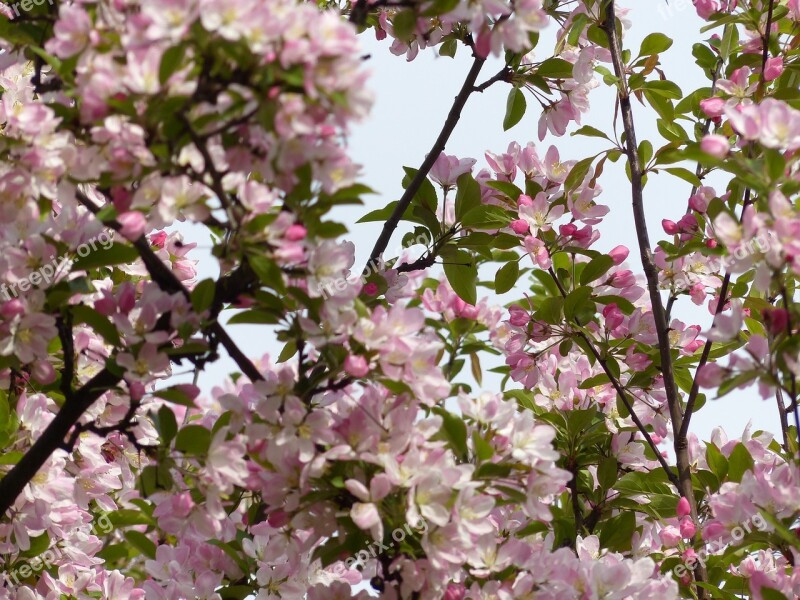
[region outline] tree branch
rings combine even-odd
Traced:
[[[14,467],[0,481],[0,515],[4,514],[14,503],[25,487],[54,452],[61,447],[70,430],[80,418],[102,394],[116,386],[122,380],[119,376],[111,373],[108,369],[103,369],[81,388],[74,393],[72,399],[67,400],[42,434]]]
[[[653,259],[643,204],[643,171],[641,166],[626,73],[617,28],[614,0],[608,0],[603,27],[607,35],[615,73],[618,80],[617,95],[626,136],[625,147],[631,174],[632,207],[641,260],[647,283],[658,339],[662,375],[673,430],[680,494],[690,502],[691,514],[699,532],[700,526],[692,482],[687,439],[680,437],[683,418],[680,396],[674,379],[669,332],[669,326],[658,286],[658,272]],[[705,566],[701,563],[693,572],[696,581],[701,582],[708,580]],[[705,590],[696,585],[697,597],[702,600],[706,597]],[[695,542],[699,539],[696,533]]]
[[[155,254],[145,236],[143,235],[133,242],[153,281],[164,291],[170,293],[181,293],[189,301],[190,293],[174,274]],[[219,340],[244,374],[254,382],[264,378],[255,366],[230,337],[219,322],[215,320],[207,327]],[[77,190],[76,195],[78,202],[96,215],[101,210],[82,192]],[[117,231],[121,230],[121,225],[115,221],[103,223]]]
[[[578,334],[586,343],[591,353],[600,365],[628,411],[632,420],[643,437],[654,453],[659,463],[670,481],[676,488],[680,490],[680,483],[672,469],[666,461],[638,415],[634,412],[633,405],[620,381],[614,375],[608,366],[607,362],[601,355],[595,346],[592,339],[583,331],[579,331]],[[562,296],[566,299],[567,293],[551,266],[549,272],[556,284]]]
[[[461,112],[469,97],[474,92],[475,82],[486,60],[476,56],[469,72],[450,110],[444,125],[431,149],[402,196],[389,219],[384,223],[382,231],[372,250],[363,272],[367,274],[377,270],[376,265],[382,254],[386,249],[393,233],[406,210],[423,183],[434,163],[445,147],[461,116]]]

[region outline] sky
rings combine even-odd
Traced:
[[[431,50],[422,51],[412,63],[389,53],[387,42],[376,42],[369,31],[361,36],[364,53],[371,55],[365,64],[372,74],[368,84],[376,97],[370,118],[354,128],[348,140],[350,156],[363,167],[361,180],[378,193],[367,197],[367,206],[340,211],[334,215],[352,229],[346,238],[356,243],[356,270],[364,264],[383,224],[379,223],[354,224],[360,216],[401,197],[402,166],[418,167],[433,143],[472,62],[468,49],[460,47],[455,59],[439,57]],[[445,151],[450,155],[478,158],[478,168],[485,166],[484,151],[502,153],[513,140],[524,146],[533,140],[542,157],[551,144],[558,146],[562,160],[586,158],[604,147],[599,140],[569,136],[538,141],[538,103],[529,101],[528,112],[518,125],[503,133],[502,124],[509,85],[500,82],[480,94],[472,94]],[[710,34],[699,34],[702,23],[687,0],[673,0],[669,7],[664,0],[630,0],[619,3],[630,8],[631,29],[625,33],[624,44],[635,51],[645,36],[656,31],[667,34],[676,42],[661,58],[664,71],[686,94],[708,84],[691,58],[692,45]],[[739,437],[750,420],[754,430],[780,431],[774,401],[762,401],[754,387],[718,400],[711,399],[693,418],[691,430],[706,440],[715,426],[722,425],[730,437]],[[600,228],[602,236],[595,248],[603,251],[623,243],[632,249],[628,263],[635,273],[641,273],[630,203],[630,190],[621,159],[616,165],[608,164],[600,181],[604,191],[597,201],[612,208]],[[651,243],[665,237],[660,222],[665,218],[678,219],[685,211],[691,185],[667,174],[651,176],[644,193]],[[613,128],[614,92],[602,84],[591,95],[592,108],[581,122],[608,132]],[[231,325],[227,329],[247,354],[256,358],[267,352],[276,357],[282,347],[264,333],[253,335],[248,325]],[[639,139],[652,139],[655,149],[666,143],[658,136],[652,111],[635,102],[633,107]],[[677,303],[673,314],[688,324],[700,324],[705,331],[711,323],[711,315],[685,298]],[[200,376],[199,383],[204,392],[221,382],[223,375],[236,369],[226,356]],[[543,32],[536,58],[546,59],[556,30]],[[498,59],[489,59],[478,82],[493,76],[503,65]],[[189,233],[186,238],[201,245],[195,257],[202,260],[209,243]],[[387,259],[400,244],[402,235],[399,231],[389,243]],[[201,267],[200,278],[215,275],[208,267]],[[483,385],[488,390],[497,379],[486,378]],[[514,298],[509,296],[496,302],[502,304]]]

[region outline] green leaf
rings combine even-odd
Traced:
[[[356,223],[379,222],[388,220],[392,215],[399,201],[392,201],[382,208],[370,212],[359,219]]]
[[[630,511],[626,511],[606,521],[601,531],[600,538],[600,543],[601,547],[615,552],[623,552],[631,550],[633,533],[636,529],[636,517],[634,512]]]
[[[506,226],[512,221],[507,211],[498,206],[490,205],[482,205],[474,208],[464,215],[460,222],[465,227],[479,229],[498,229]]]
[[[786,596],[779,591],[773,588],[761,587],[760,592],[761,596],[763,600],[789,600]]]
[[[604,489],[608,489],[612,488],[618,477],[618,461],[613,455],[602,460],[598,466],[597,475],[599,483]]]
[[[719,481],[723,481],[727,474],[729,469],[728,461],[716,446],[708,442],[706,452],[706,461],[712,473],[716,476]]]
[[[512,260],[498,270],[495,277],[495,289],[496,293],[501,294],[505,293],[512,289],[516,283],[519,275],[519,265],[516,260]]]
[[[228,319],[227,324],[277,324],[281,321],[282,315],[269,311],[257,309],[251,309],[236,313]]]
[[[392,24],[396,37],[401,40],[408,40],[412,35],[416,27],[417,18],[414,10],[410,9],[399,11],[392,19]]]
[[[526,100],[522,91],[518,88],[514,87],[510,91],[507,99],[506,112],[503,122],[503,127],[504,131],[508,130],[518,123],[524,115],[527,107]]]
[[[436,407],[432,410],[443,418],[443,423],[441,432],[448,441],[456,454],[463,460],[467,460],[467,433],[466,426],[462,417],[454,414],[441,407]]]
[[[29,544],[30,544],[29,548],[21,553],[22,557],[30,558],[38,556],[50,547],[51,540],[47,532],[40,535],[30,538]]]
[[[652,143],[648,140],[643,140],[640,144],[638,150],[640,161],[643,166],[647,166],[653,154],[653,148]]]
[[[663,33],[652,33],[645,37],[640,47],[639,56],[648,56],[661,53],[669,49],[673,45],[673,40]]]
[[[578,162],[573,166],[564,183],[565,190],[571,190],[576,188],[585,178],[593,162],[595,157],[589,157]]]
[[[457,192],[455,202],[455,215],[457,221],[463,216],[473,209],[481,205],[481,191],[480,186],[470,173],[465,173],[458,178],[457,187]]]
[[[211,432],[204,427],[197,425],[186,425],[178,433],[175,442],[175,448],[183,453],[193,455],[202,455],[207,452],[211,442]]]
[[[151,559],[156,559],[156,544],[149,539],[145,534],[134,530],[124,532],[125,538],[137,549],[144,555]]]
[[[596,386],[610,383],[610,380],[607,374],[601,373],[586,379],[582,380],[579,385],[579,389],[590,389]]]
[[[537,320],[540,320],[553,325],[559,324],[562,318],[562,311],[564,300],[559,296],[552,296],[544,299],[539,305],[534,315]]]
[[[446,56],[454,58],[456,54],[458,46],[458,40],[454,38],[444,41],[439,47],[438,51],[440,56]]]
[[[591,260],[586,265],[580,275],[580,281],[581,285],[586,285],[596,280],[605,274],[614,264],[613,259],[607,255],[599,255]]]
[[[754,466],[754,462],[752,457],[744,444],[740,443],[736,445],[728,458],[728,477],[730,481],[741,482],[743,476],[746,471],[751,470]]]
[[[163,86],[168,80],[180,67],[184,56],[185,50],[184,45],[180,44],[169,48],[163,54],[159,70],[159,81]]]
[[[494,454],[493,446],[483,438],[477,431],[473,431],[473,446],[475,450],[475,454],[480,461],[485,461],[490,460]]]
[[[285,362],[295,355],[297,351],[297,344],[295,340],[289,340],[285,345],[280,354],[277,360],[277,363],[281,363]]]
[[[644,84],[644,89],[664,97],[676,100],[682,99],[683,95],[679,87],[673,82],[665,80],[652,80],[654,81],[649,81]]]
[[[591,126],[586,125],[581,127],[575,131],[571,133],[571,136],[581,135],[589,137],[593,137],[605,139],[611,141],[609,137],[604,133],[598,129]]]
[[[195,312],[201,313],[209,309],[212,305],[216,289],[216,285],[213,279],[204,279],[195,286],[191,293],[191,298],[192,306]]]
[[[444,261],[444,271],[449,283],[458,296],[471,305],[477,304],[477,289],[478,271],[476,263],[473,257],[469,252],[452,249],[452,251],[442,252],[442,257]]]
[[[182,406],[187,406],[190,408],[196,408],[194,401],[183,391],[179,387],[175,386],[176,387],[170,387],[153,392],[153,395],[174,404],[179,404]]]
[[[682,179],[687,182],[691,184],[699,187],[702,183],[695,173],[692,172],[687,169],[678,167],[672,167],[664,169],[664,170],[673,175]]]
[[[581,316],[580,313],[582,309],[591,305],[590,298],[592,294],[592,288],[586,286],[582,286],[575,289],[567,295],[564,301],[564,312],[565,318],[571,321]]]
[[[161,438],[165,445],[168,445],[178,432],[178,426],[176,418],[172,410],[166,406],[161,406],[158,412],[158,428],[161,435]]]
[[[546,60],[536,69],[536,74],[542,77],[557,79],[567,79],[572,77],[573,71],[573,64],[563,59],[553,57]]]
[[[139,256],[137,250],[131,246],[126,244],[112,243],[108,248],[101,246],[92,246],[92,251],[84,257],[78,257],[73,264],[72,271],[88,270],[100,267],[107,267],[119,264],[126,264],[134,262]]]
[[[488,181],[486,185],[501,192],[516,202],[523,193],[521,189],[512,183],[501,181]]]
[[[77,325],[84,324],[89,326],[107,342],[110,346],[119,346],[121,342],[117,329],[108,318],[89,306],[81,304],[70,306],[73,317],[73,324]]]
[[[24,453],[19,451],[7,451],[0,454],[0,465],[14,465],[18,463],[24,455]]]
[[[286,288],[280,268],[275,262],[264,255],[248,254],[247,261],[262,283],[269,286],[277,292],[284,294],[286,293]]]

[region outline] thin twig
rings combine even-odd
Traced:
[[[371,252],[363,273],[367,274],[374,272],[380,257],[387,247],[395,230],[408,207],[428,175],[436,160],[444,149],[461,116],[461,112],[469,97],[474,91],[475,83],[486,60],[476,56],[460,91],[456,97],[441,131],[431,149],[402,196],[389,219],[384,223],[382,231]]]
[[[642,265],[645,274],[658,341],[663,383],[672,425],[679,483],[678,491],[689,501],[692,519],[701,530],[693,488],[687,439],[680,437],[683,417],[681,409],[681,399],[674,378],[668,323],[658,284],[658,272],[653,259],[653,254],[649,239],[643,201],[643,171],[641,166],[625,67],[623,63],[621,45],[617,31],[617,23],[614,0],[608,0],[603,27],[608,38],[612,61],[617,79],[617,97],[626,136],[626,151],[631,177],[631,195],[634,220]],[[703,582],[707,580],[706,568],[701,562],[693,572],[695,581]],[[700,600],[706,597],[705,591],[696,585],[696,594]],[[695,541],[700,540],[696,534]]]
[[[181,293],[188,301],[191,297],[189,291],[177,278],[173,272],[156,256],[145,236],[143,235],[133,242],[153,281],[164,291],[170,293]],[[253,382],[262,380],[263,376],[248,357],[242,352],[216,319],[208,328],[219,340],[244,374]],[[76,195],[77,201],[95,215],[100,211],[99,207],[82,192],[78,191]],[[121,230],[121,226],[116,220],[104,223],[116,231]]]
[[[633,404],[621,383],[610,369],[607,362],[598,351],[590,337],[580,329],[578,334],[586,343],[591,353],[603,370],[625,406],[632,420],[652,450],[671,483],[680,491],[680,483],[674,472],[661,453],[642,421],[634,411]],[[551,266],[548,272],[555,282],[562,297],[566,298],[567,293]]]

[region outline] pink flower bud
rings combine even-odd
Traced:
[[[777,78],[782,74],[784,67],[782,57],[779,56],[767,59],[763,73],[765,82],[770,82]]]
[[[14,298],[3,304],[0,308],[0,314],[5,318],[9,320],[13,319],[16,316],[25,314],[25,307],[21,300]]]
[[[712,521],[705,524],[703,528],[702,536],[705,541],[718,540],[727,535],[727,530],[723,524],[718,521]]]
[[[518,201],[517,200],[518,207],[526,206],[530,206],[534,203],[531,197],[523,194],[519,196]]]
[[[281,509],[278,509],[269,514],[267,521],[270,526],[277,529],[283,527],[289,523],[289,514]]]
[[[611,303],[604,307],[602,313],[605,320],[605,325],[608,330],[613,330],[620,326],[624,321],[624,315],[615,303]]]
[[[140,211],[129,211],[118,215],[117,220],[121,226],[119,233],[128,240],[135,241],[144,234],[147,224],[145,216]]]
[[[363,286],[363,291],[366,295],[371,296],[376,296],[378,292],[378,288],[377,284],[373,282],[370,282]]]
[[[723,114],[725,103],[723,99],[718,97],[712,97],[700,101],[700,107],[704,114],[709,117],[714,118],[720,117]]]
[[[157,232],[153,233],[149,236],[150,245],[157,249],[161,249],[165,246],[167,238],[166,232],[162,231]]]
[[[723,158],[729,153],[729,146],[728,139],[722,135],[714,134],[707,134],[702,140],[700,146],[702,151],[716,158]]]
[[[785,309],[779,308],[773,309],[766,309],[762,311],[762,317],[770,332],[774,335],[779,335],[787,330],[789,322],[789,314]]]
[[[689,213],[684,215],[678,222],[678,226],[681,231],[687,232],[691,232],[697,230],[698,226],[697,219],[694,214]]]
[[[529,224],[524,219],[518,219],[511,222],[510,226],[513,231],[519,235],[523,235],[529,231]]]
[[[466,589],[464,585],[459,583],[449,583],[447,588],[444,593],[443,600],[463,600],[466,595]]]
[[[56,372],[51,363],[45,360],[36,360],[31,366],[31,377],[38,383],[44,385],[52,383],[56,378]]]
[[[690,517],[686,516],[681,520],[680,525],[680,532],[682,537],[686,539],[691,539],[695,534],[696,528],[694,523]]]
[[[689,207],[694,210],[700,213],[705,213],[708,208],[709,200],[702,194],[698,193],[690,197],[689,203]]]
[[[701,388],[714,388],[719,386],[725,377],[726,371],[716,363],[707,363],[698,371],[696,376],[698,383]]]
[[[666,526],[659,533],[659,538],[664,546],[668,548],[676,547],[682,539],[679,530],[673,526]]]
[[[286,239],[293,242],[302,240],[306,237],[307,231],[305,227],[299,224],[292,224],[286,231],[285,235]]]
[[[345,372],[349,375],[357,378],[364,377],[369,371],[368,363],[364,357],[357,355],[348,355],[345,360],[344,365]]]
[[[706,242],[706,246],[711,249],[716,248],[718,244],[717,240],[715,239],[708,239]]]
[[[619,265],[626,260],[629,254],[629,250],[625,246],[619,245],[614,248],[607,253],[612,259],[615,265]]]
[[[567,223],[569,224],[564,224],[559,227],[559,231],[561,235],[565,237],[569,237],[573,236],[577,233],[578,229],[576,225],[572,223]]]
[[[678,517],[684,517],[691,514],[691,508],[689,502],[686,497],[681,497],[677,505],[677,513]]]
[[[673,221],[666,219],[662,219],[662,227],[667,234],[672,235],[678,234],[680,230],[677,224]]]
[[[509,321],[512,326],[520,327],[524,327],[529,323],[530,319],[530,314],[521,307],[517,305],[512,305],[509,309],[510,316]]]

